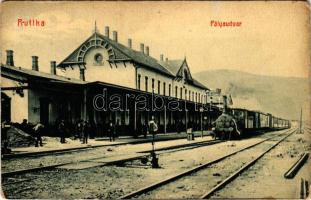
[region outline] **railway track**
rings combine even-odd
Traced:
[[[206,146],[223,142],[225,142],[220,140],[216,139],[218,140],[205,141],[193,143],[187,144],[178,145],[174,146],[171,146],[159,148],[156,149],[156,152],[171,151],[169,152],[175,151],[179,151],[192,149],[197,148],[204,146]],[[149,150],[145,150],[147,151],[140,151],[136,153],[150,153],[153,151]]]
[[[46,170],[51,170],[67,165],[77,164],[85,162],[97,160],[107,158],[112,160],[105,162],[104,162],[93,167],[99,167],[111,165],[119,165],[128,162],[137,160],[151,156],[150,155],[150,150],[147,151],[144,151],[136,152],[140,154],[138,155],[134,154],[123,157],[118,159],[117,156],[114,160],[114,156],[110,157],[104,157],[102,156],[93,158],[85,159],[78,161],[66,162],[62,163],[36,167],[31,168],[12,171],[8,172],[4,172],[1,174],[3,178],[5,178],[17,175],[36,172]],[[176,151],[190,150],[191,149],[202,147],[219,143],[224,141],[216,140],[213,140],[209,141],[205,141],[187,144],[177,145],[166,147],[159,148],[155,151],[159,152],[161,152],[157,154],[161,154],[170,153]]]
[[[201,196],[195,196],[195,198],[209,198],[215,192],[219,190],[232,181],[237,177],[244,171],[254,164],[267,153],[270,151],[292,134],[296,132],[296,128],[295,130],[288,130],[278,135],[270,137],[261,141],[241,149],[229,154],[193,168],[155,183],[145,187],[132,192],[118,198],[123,199],[127,199],[136,197],[141,198],[144,194],[148,199],[148,195],[156,190],[167,186],[174,183],[174,188],[179,184],[175,183],[181,180],[186,177],[190,176],[192,177],[188,179],[192,179],[195,173],[198,173],[211,166],[216,165],[227,159],[231,159],[235,155],[237,155],[244,151],[253,149],[255,147],[266,142],[270,143],[278,137],[282,137],[277,142],[270,146],[262,153],[261,153],[253,159],[240,167],[239,167],[232,173],[224,179],[220,181],[218,181],[216,185],[212,187],[209,191],[204,194],[201,194]],[[199,184],[195,181],[191,181],[197,184]],[[203,180],[206,182],[206,179]],[[286,136],[283,135],[286,134]],[[160,197],[155,197],[158,198]],[[181,197],[184,198],[186,197]]]
[[[67,149],[48,150],[40,152],[17,153],[13,154],[6,154],[2,155],[2,160],[9,160],[23,158],[27,157],[34,158],[45,156],[56,155],[58,155],[70,153],[90,150],[103,147],[120,146],[130,144],[137,144],[150,143],[151,141],[151,139],[143,140],[138,139],[137,141],[125,142],[108,144],[96,145],[91,146],[79,147]],[[155,138],[155,142],[157,142],[173,140],[178,139],[176,140],[183,139],[184,138],[167,138],[166,140],[162,140],[158,138]]]
[[[17,175],[25,174],[29,173],[33,173],[46,170],[53,170],[60,167],[68,165],[77,164],[106,158],[110,159],[111,158],[111,160],[94,166],[95,167],[99,167],[113,165],[121,165],[124,163],[142,159],[150,156],[150,151],[141,151],[136,153],[139,153],[134,155],[129,155],[125,157],[120,158],[112,156],[112,157],[104,157],[102,156],[93,158],[85,159],[78,161],[67,162],[56,164],[49,165],[45,166],[41,166],[30,168],[18,170],[7,172],[2,173],[2,178],[6,178],[11,177]],[[203,147],[210,145],[216,144],[222,142],[224,142],[220,140],[213,140],[209,141],[205,141],[187,144],[178,145],[160,148],[156,149],[156,151],[158,155],[163,154],[170,153],[178,151],[190,150],[191,149]],[[277,136],[273,136],[273,137],[263,140],[265,141],[275,137]],[[234,154],[237,153],[236,151]],[[261,143],[264,141],[260,142]],[[250,148],[252,147],[247,147]]]

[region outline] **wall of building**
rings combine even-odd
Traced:
[[[125,62],[111,63],[108,62],[109,57],[107,49],[100,47],[97,48],[92,48],[85,54],[84,61],[86,63],[85,68],[86,66],[85,73],[85,81],[91,82],[98,81],[117,85],[131,88],[136,89],[135,76],[135,68],[133,64],[129,62]],[[78,79],[80,78],[80,68],[78,65],[74,65],[71,67],[67,67],[65,72],[65,76]],[[99,54],[103,61],[97,61],[96,59]]]
[[[146,81],[146,77],[148,77],[148,92],[152,92],[152,79],[154,79],[154,91],[157,95],[158,93],[158,81],[160,81],[160,95],[164,95],[163,84],[165,81],[165,96],[169,96],[169,83],[171,86],[171,97],[176,97],[176,85],[177,87],[177,98],[181,98],[180,92],[180,88],[182,88],[182,99],[185,100],[189,100],[189,91],[194,93],[193,98],[191,93],[190,97],[191,95],[191,101],[196,102],[200,102],[206,103],[206,95],[205,90],[199,88],[192,85],[186,84],[185,85],[184,80],[180,80],[178,81],[171,78],[150,70],[141,67],[137,69],[137,81],[138,82],[139,82],[139,76],[140,76],[140,90],[145,91],[146,91],[146,86],[145,88]],[[201,100],[197,99],[200,97],[195,98],[196,94],[196,92],[198,97],[200,93]],[[187,96],[185,96],[185,90],[187,90]],[[138,89],[139,84],[137,83],[137,88]]]
[[[150,92],[152,92],[152,81],[154,78],[154,93],[161,95],[164,95],[164,90],[163,83],[165,83],[165,94],[167,97],[169,93],[168,89],[170,83],[172,86],[172,79],[168,77],[153,71],[147,69],[142,67],[139,67],[137,70],[137,82],[139,78],[138,77],[140,74],[140,90],[142,91],[146,91],[146,77],[148,77],[148,87],[147,91]],[[160,81],[160,94],[158,91],[158,81]],[[137,86],[138,88],[138,83]]]
[[[135,81],[135,67],[129,62],[122,62],[114,64],[109,64],[107,60],[109,59],[107,49],[101,48],[93,48],[86,53],[84,60],[86,64],[86,68],[85,75],[86,81],[100,81],[113,84],[127,87],[135,89],[136,88]],[[95,59],[96,55],[102,55],[103,59],[99,64]]]
[[[25,95],[21,96],[18,94],[17,94],[15,90],[3,90],[1,91],[11,98],[11,122],[16,122],[20,123],[24,120],[22,119],[28,119],[28,90],[24,88],[23,93]],[[9,87],[16,87],[21,85],[16,81],[8,79],[4,77],[1,77],[1,86],[2,88]],[[23,84],[23,86],[28,86],[24,84]]]
[[[70,67],[65,68],[67,69],[61,70],[60,71],[62,73],[58,73],[59,71],[58,72],[57,70],[57,74],[62,75],[66,77],[77,79],[80,79],[80,67],[78,65],[74,65]]]
[[[29,122],[34,123],[42,122],[40,116],[41,105],[40,102],[42,101],[46,101],[48,108],[48,124],[44,125],[55,125],[56,121],[63,118],[67,122],[73,124],[79,119],[81,118],[82,107],[81,102],[79,95],[75,95],[65,94],[60,91],[47,90],[41,89],[29,89],[29,95],[28,102]]]

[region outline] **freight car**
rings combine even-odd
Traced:
[[[215,138],[226,139],[236,139],[249,136],[255,132],[257,132],[260,130],[266,131],[271,130],[279,130],[287,128],[290,128],[290,121],[276,117],[271,114],[258,111],[253,111],[245,109],[237,108],[231,108],[233,109],[228,109],[220,116],[218,118],[214,123],[213,133]]]

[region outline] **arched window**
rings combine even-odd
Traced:
[[[161,83],[159,79],[158,84],[158,93],[160,96]]]
[[[187,100],[187,89],[185,89],[185,100]]]
[[[163,94],[165,97],[166,93],[166,84],[167,83],[163,82]]]
[[[141,88],[141,76],[142,75],[138,74],[137,81],[137,89],[140,90]]]
[[[147,93],[148,91],[148,78],[149,77],[145,76],[145,89]]]
[[[180,91],[180,99],[182,99],[182,95],[183,89],[181,86]]]
[[[171,84],[169,84],[168,96],[171,96]]]
[[[154,93],[154,82],[155,82],[154,78],[152,78],[152,90]]]

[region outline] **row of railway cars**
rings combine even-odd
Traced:
[[[249,136],[258,130],[279,130],[289,128],[291,127],[290,121],[288,120],[276,117],[269,113],[265,113],[258,111],[253,111],[245,109],[237,108],[231,108],[224,113],[216,120],[214,124],[215,126],[213,130],[214,136],[223,139],[229,139],[245,137]]]

